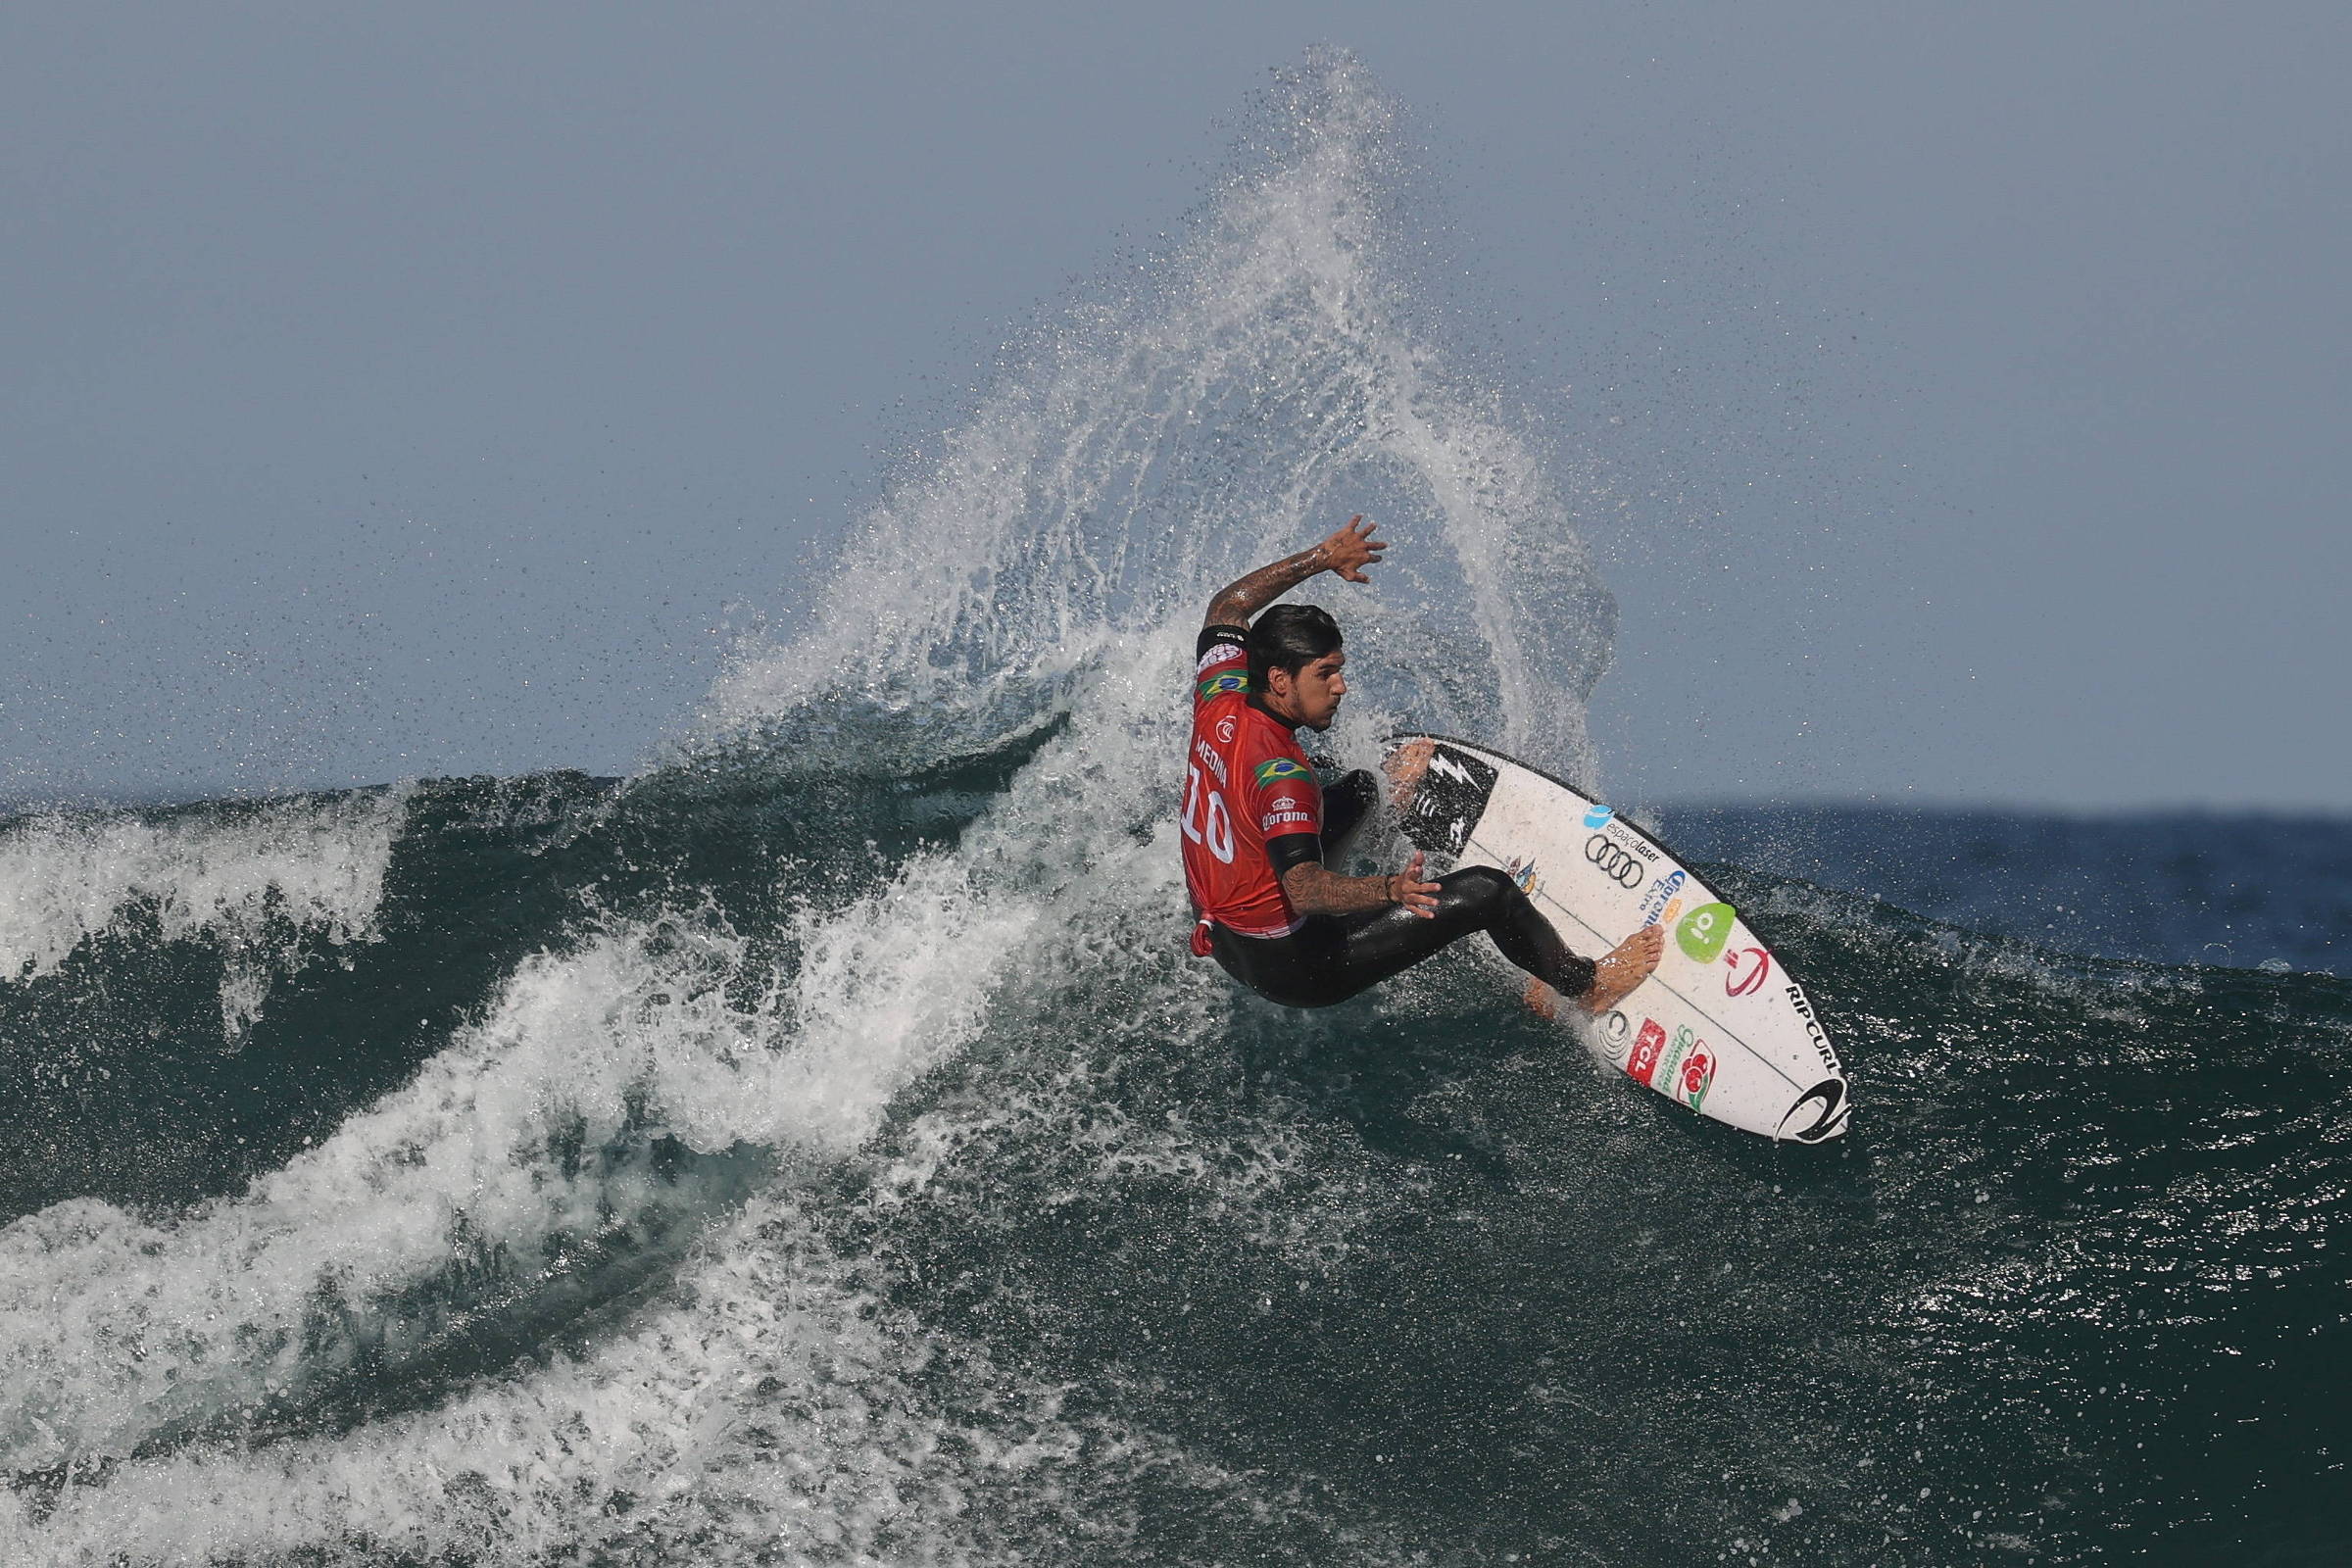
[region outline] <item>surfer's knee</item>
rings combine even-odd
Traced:
[[[1324,826],[1322,837],[1325,863],[1334,864],[1348,852],[1359,830],[1372,815],[1379,799],[1378,785],[1372,773],[1357,768],[1323,789]]]
[[[1465,912],[1487,914],[1523,896],[1508,874],[1492,866],[1472,866],[1456,870],[1440,879],[1442,904],[1450,906],[1458,903]]]
[[[1332,782],[1324,791],[1327,814],[1344,804],[1350,816],[1361,814],[1377,804],[1379,793],[1377,780],[1369,770],[1358,767]]]

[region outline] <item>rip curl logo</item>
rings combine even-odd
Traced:
[[[1278,757],[1259,763],[1254,770],[1255,781],[1261,787],[1269,786],[1281,779],[1304,777],[1308,775],[1308,769],[1295,760]]]
[[[1246,672],[1230,671],[1215,675],[1200,683],[1198,690],[1200,697],[1204,700],[1223,694],[1248,691],[1249,681]]]
[[[1229,744],[1233,741],[1235,733],[1235,718],[1229,714],[1218,721],[1214,731],[1217,741],[1221,744]]]
[[[1833,1073],[1842,1073],[1838,1058],[1824,1031],[1815,1016],[1811,1004],[1797,984],[1790,982],[1786,989],[1788,1000],[1803,1021],[1809,1038],[1825,1067]]]
[[[1774,1134],[1776,1140],[1786,1137],[1804,1143],[1816,1143],[1838,1135],[1844,1129],[1850,1107],[1845,1104],[1846,1087],[1842,1079],[1833,1078],[1817,1084],[1797,1100],[1785,1114]],[[1789,1131],[1789,1123],[1798,1119],[1808,1106],[1817,1106],[1812,1122],[1793,1131]]]

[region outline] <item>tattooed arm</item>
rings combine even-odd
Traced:
[[[1226,586],[1214,596],[1204,616],[1203,625],[1248,626],[1251,616],[1281,596],[1323,570],[1332,570],[1348,581],[1365,583],[1364,568],[1377,564],[1388,543],[1373,538],[1376,524],[1363,525],[1360,514],[1316,547],[1268,564]]]
[[[1301,861],[1282,873],[1281,882],[1295,911],[1301,914],[1314,913],[1337,914],[1398,905],[1425,918],[1435,915],[1437,884],[1420,879],[1424,856],[1416,851],[1403,871],[1381,876],[1353,877],[1333,872],[1317,861]]]

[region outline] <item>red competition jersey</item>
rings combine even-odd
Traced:
[[[1219,625],[1202,631],[1195,675],[1194,711],[1181,828],[1188,892],[1198,913],[1242,934],[1265,937],[1287,935],[1299,924],[1269,858],[1265,841],[1289,833],[1321,834],[1323,816],[1320,784],[1299,751],[1294,730],[1250,704],[1243,630]]]

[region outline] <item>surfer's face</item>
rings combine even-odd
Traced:
[[[1295,724],[1322,731],[1330,727],[1347,690],[1344,669],[1346,659],[1344,651],[1333,651],[1291,672],[1277,669],[1270,672],[1274,701],[1267,705]]]

